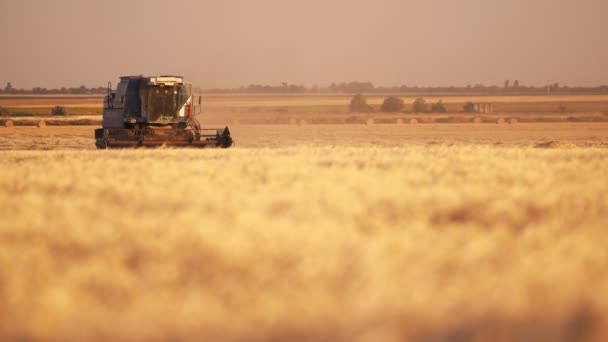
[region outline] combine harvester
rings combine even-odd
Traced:
[[[233,142],[228,127],[221,129],[203,129],[194,116],[200,112],[202,98],[198,96],[198,107],[194,108],[191,85],[184,83],[183,77],[173,76],[147,77],[138,76],[121,77],[116,90],[112,91],[111,82],[108,87],[108,94],[104,99],[104,104],[102,128],[95,130],[96,147],[102,149],[118,147],[156,147],[160,146],[201,147],[219,147],[226,148],[232,146]],[[198,113],[194,113],[197,108]]]

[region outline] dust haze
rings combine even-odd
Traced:
[[[387,341],[608,341],[608,176],[608,93],[607,0],[460,0],[298,1],[276,0],[172,1],[0,0],[0,341]],[[140,73],[146,75],[182,74],[186,79],[163,78],[118,78]]]
[[[253,83],[274,84],[286,82],[308,85],[354,80],[370,81],[381,85],[462,85],[478,83],[499,84],[506,79],[518,79],[527,84],[540,85],[556,82],[583,86],[604,84],[608,78],[608,46],[604,43],[608,27],[604,17],[608,10],[608,3],[600,0],[522,1],[471,0],[459,1],[438,0],[326,1],[235,0],[229,1],[126,1],[27,0],[0,2],[0,38],[1,44],[0,83],[11,81],[15,87],[28,88],[36,86],[53,87],[77,85],[97,86],[124,74],[182,74],[201,87],[232,87]]]

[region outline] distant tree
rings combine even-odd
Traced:
[[[367,103],[367,99],[361,94],[356,94],[351,100],[349,108],[350,112],[372,112],[374,111],[372,107]]]
[[[358,82],[354,81],[356,82],[348,82],[350,83],[344,85],[344,87],[343,91],[345,92],[356,93],[373,92],[375,88],[373,84],[370,82]]]
[[[505,80],[504,84],[504,88],[507,89],[509,88],[510,84],[510,80]]]
[[[68,115],[68,113],[65,107],[61,106],[54,106],[51,111],[52,115]]]
[[[560,88],[560,84],[557,82],[555,82],[552,87],[554,91],[555,90],[559,90]]]
[[[15,89],[13,87],[11,83],[12,82],[7,82],[7,83],[4,90],[5,93],[10,93],[14,92]]]
[[[513,87],[517,89],[517,87],[518,89],[520,85],[518,80],[515,80],[513,84]]]
[[[475,112],[475,106],[473,102],[467,102],[463,107],[463,111],[467,113],[471,113]]]
[[[32,93],[37,94],[43,94],[48,92],[49,91],[45,88],[39,87],[35,87],[33,88],[32,89]]]
[[[304,93],[306,89],[304,86],[300,85],[290,84],[288,89],[290,93]]]
[[[437,103],[433,104],[432,103],[431,110],[429,110],[433,113],[445,113],[447,110],[444,104],[440,99]]]
[[[374,85],[370,82],[359,82],[355,81],[347,83],[343,82],[338,84],[332,83],[329,87],[330,92],[348,93],[370,93],[375,91]]]
[[[384,112],[399,112],[403,110],[404,106],[404,101],[400,98],[395,96],[391,96],[387,98],[386,98],[383,103],[381,107],[381,111]]]
[[[422,113],[427,112],[427,105],[425,99],[421,97],[422,98],[417,98],[414,102],[412,107],[412,111],[415,113]]]

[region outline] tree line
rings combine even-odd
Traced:
[[[198,87],[194,89],[200,93],[215,94],[314,94],[335,94],[339,93],[350,94],[364,93],[371,94],[403,93],[420,94],[484,94],[491,95],[544,94],[587,94],[608,93],[608,85],[593,87],[574,87],[566,86],[555,83],[541,87],[524,85],[517,80],[513,81],[506,80],[503,86],[492,85],[488,86],[481,84],[462,86],[424,87],[403,85],[390,87],[382,86],[376,86],[371,82],[350,82],[332,83],[326,86],[320,86],[314,85],[309,87],[302,85],[292,84],[284,82],[279,85],[272,85],[252,84],[235,88],[216,88],[206,89]],[[93,87],[89,88],[83,85],[76,87],[49,88],[37,87],[30,89],[16,89],[11,82],[7,82],[5,87],[0,89],[0,94],[104,94],[108,91],[106,87]]]
[[[7,82],[5,87],[0,89],[0,94],[105,94],[107,91],[107,87],[95,87],[89,88],[83,85],[76,87],[71,87],[51,88],[35,87],[31,89],[18,89],[14,87],[11,82]]]
[[[513,81],[507,80],[503,86],[478,84],[463,86],[448,86],[426,87],[402,85],[390,87],[384,86],[376,86],[371,82],[350,82],[332,83],[327,86],[321,86],[315,85],[308,87],[301,85],[286,83],[274,86],[270,85],[253,84],[236,88],[213,88],[209,89],[197,88],[197,90],[203,93],[232,94],[251,94],[255,93],[268,94],[304,94],[308,93],[315,94],[333,94],[337,93],[352,94],[362,93],[371,94],[407,93],[416,94],[486,94],[490,95],[543,94],[585,94],[608,93],[608,85],[593,87],[572,87],[555,83],[544,86],[526,86],[518,80]]]
[[[419,97],[412,103],[412,113],[444,113],[448,111],[444,103],[440,99],[438,102],[429,104],[423,97]],[[365,96],[359,93],[353,96],[350,102],[349,108],[349,112],[366,113],[376,112],[372,106],[368,104]],[[380,112],[403,112],[405,105],[404,100],[396,96],[390,96],[385,98],[380,108]],[[472,112],[474,108],[469,108],[469,106],[475,106],[471,103],[467,103],[463,108],[463,111],[468,112]]]

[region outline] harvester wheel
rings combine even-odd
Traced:
[[[233,145],[233,139],[229,136],[225,135],[227,136],[222,136],[221,143],[220,141],[220,146],[223,148],[227,148]]]
[[[96,140],[96,145],[97,149],[107,149],[108,145],[106,140],[104,139],[100,139]]]

